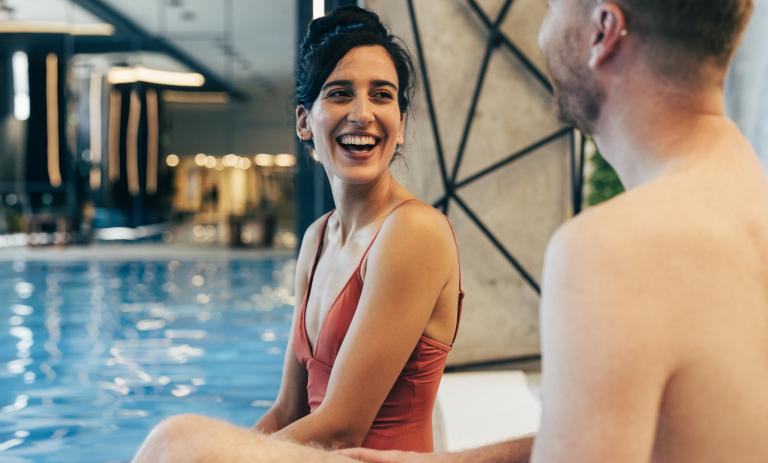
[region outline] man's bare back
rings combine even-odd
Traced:
[[[644,322],[637,323],[637,314],[627,314],[630,330],[621,336],[636,337],[641,345],[632,368],[647,369],[652,377],[658,368],[659,407],[652,456],[654,462],[764,462],[768,457],[768,369],[768,182],[754,153],[735,128],[721,122],[712,133],[703,133],[701,147],[651,182],[585,214],[573,224],[578,235],[608,248],[598,252],[610,253],[625,261],[624,269],[608,268],[589,277],[607,293],[619,288],[608,283],[613,278],[631,278],[635,293],[615,296],[626,299],[625,304],[601,308],[619,313],[597,316],[597,320],[616,316],[621,323],[623,311],[641,311]]]

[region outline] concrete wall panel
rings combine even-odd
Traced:
[[[459,337],[449,362],[456,364],[531,355],[539,352],[538,321],[538,295],[460,207],[452,200],[448,214],[454,224],[459,243],[466,293],[465,310]],[[534,277],[539,282],[546,243],[554,231],[570,214],[568,146],[567,138],[562,138],[457,191],[465,203]],[[414,0],[447,167],[450,173],[461,138],[485,50],[488,31],[466,0]],[[492,56],[457,180],[461,180],[562,128],[552,115],[550,97],[547,91],[507,49],[499,47]],[[397,176],[420,198],[431,203],[445,194],[437,160],[436,148],[422,84],[410,117],[404,162],[399,160],[394,167]],[[537,47],[538,28],[546,11],[546,3],[539,0],[515,0],[501,29],[543,72],[543,62]],[[416,49],[406,0],[366,0],[364,5],[378,13],[396,35],[402,37],[416,56]],[[493,21],[505,2],[501,0],[485,0],[477,2]]]

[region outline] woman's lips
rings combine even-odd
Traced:
[[[346,148],[342,144],[338,143],[339,148],[346,157],[356,161],[361,161],[366,160],[372,157],[376,148],[379,144],[372,146],[374,147],[366,151],[356,151],[350,150]]]

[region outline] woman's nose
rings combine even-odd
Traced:
[[[369,101],[367,97],[358,97],[354,100],[347,118],[348,121],[362,126],[368,125],[374,119],[371,102]]]

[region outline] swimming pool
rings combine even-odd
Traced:
[[[266,411],[278,393],[284,350],[288,338],[293,301],[292,284],[295,260],[287,256],[258,259],[217,258],[201,261],[167,259],[147,261],[50,261],[16,260],[0,264],[0,462],[128,462],[151,427],[164,417],[180,413],[197,413],[228,420],[249,427]]]

